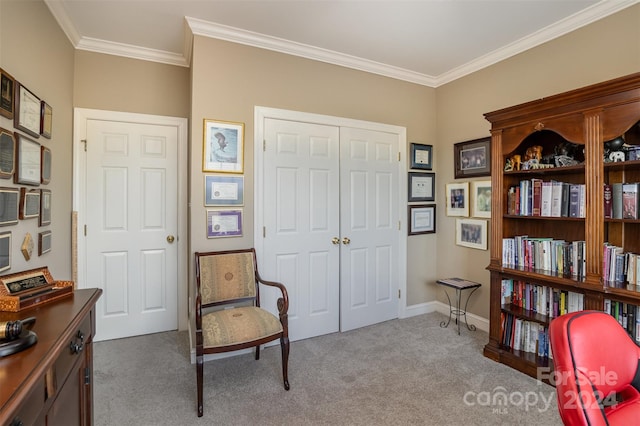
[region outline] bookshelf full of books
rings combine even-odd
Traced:
[[[568,312],[590,309],[608,312],[620,322],[634,341],[640,343],[640,73],[484,114],[491,124],[492,146],[492,186],[496,195],[492,200],[489,272],[491,276],[489,341],[484,349],[484,355],[537,378],[539,367],[552,368],[552,352],[549,346],[548,326],[554,318]]]

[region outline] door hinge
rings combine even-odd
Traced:
[[[401,159],[401,154],[402,153],[398,152],[398,160],[400,163]]]
[[[398,230],[401,230],[401,221],[398,221]]]
[[[263,238],[266,238],[266,227],[263,227]]]
[[[84,139],[80,141],[84,146],[84,151],[87,152],[87,141],[88,140]]]
[[[401,296],[401,291],[399,288],[398,293],[398,297],[400,300]]]
[[[263,152],[266,152],[266,140],[263,140]]]
[[[91,383],[90,376],[90,369],[87,367],[86,366],[84,373],[84,383],[85,385],[89,385]]]
[[[85,223],[84,228],[84,236],[87,236],[87,226]]]

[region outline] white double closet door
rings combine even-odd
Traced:
[[[259,260],[262,276],[285,283],[289,296],[289,323],[290,339],[297,340],[338,331],[345,331],[399,317],[399,271],[400,201],[398,180],[400,175],[399,150],[401,135],[392,132],[268,118],[263,119],[264,140],[262,166],[263,180],[256,179],[256,192],[261,191],[263,230],[255,238],[260,240]],[[266,292],[263,302],[273,303],[274,293]]]

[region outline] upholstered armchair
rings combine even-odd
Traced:
[[[630,337],[622,326],[611,316],[601,311],[580,311],[561,316],[553,320],[550,325],[550,339],[555,370],[553,375],[556,388],[559,413],[565,425],[640,425],[640,349]]]
[[[288,373],[289,340],[288,335],[288,295],[285,287],[280,283],[263,280],[258,273],[254,248],[243,250],[195,253],[196,271],[196,361],[197,383],[197,408],[199,417],[203,415],[203,373],[204,355],[233,351],[255,347],[255,360],[260,358],[260,345],[280,338],[282,357],[282,368],[285,390],[289,390]],[[259,283],[278,288],[282,294],[277,303],[279,318],[260,307]]]

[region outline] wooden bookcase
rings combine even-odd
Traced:
[[[489,341],[484,350],[484,355],[534,377],[538,375],[538,367],[552,367],[552,360],[529,352],[516,351],[502,343],[502,317],[508,314],[547,325],[551,319],[531,312],[522,312],[501,304],[501,284],[503,279],[514,279],[550,288],[583,294],[585,309],[603,310],[605,299],[640,306],[640,288],[625,285],[620,288],[609,287],[603,280],[603,249],[605,241],[623,247],[625,252],[640,253],[640,220],[618,219],[604,219],[604,183],[640,182],[640,160],[611,163],[604,161],[605,142],[623,136],[627,145],[640,145],[640,72],[631,75],[485,114],[485,118],[491,123],[491,160],[493,165],[492,182],[493,193],[492,206],[489,271],[491,276]],[[539,238],[551,238],[569,241],[585,241],[585,273],[583,279],[503,265],[503,239],[521,235]],[[585,213],[583,218],[559,217],[536,217],[507,214],[508,189],[521,181],[539,177],[546,181],[554,180],[585,185]],[[536,145],[543,146],[543,156],[553,153],[555,146],[564,142],[577,143],[585,160],[578,165],[530,170],[504,171],[505,160],[516,154],[524,154],[527,148]]]

